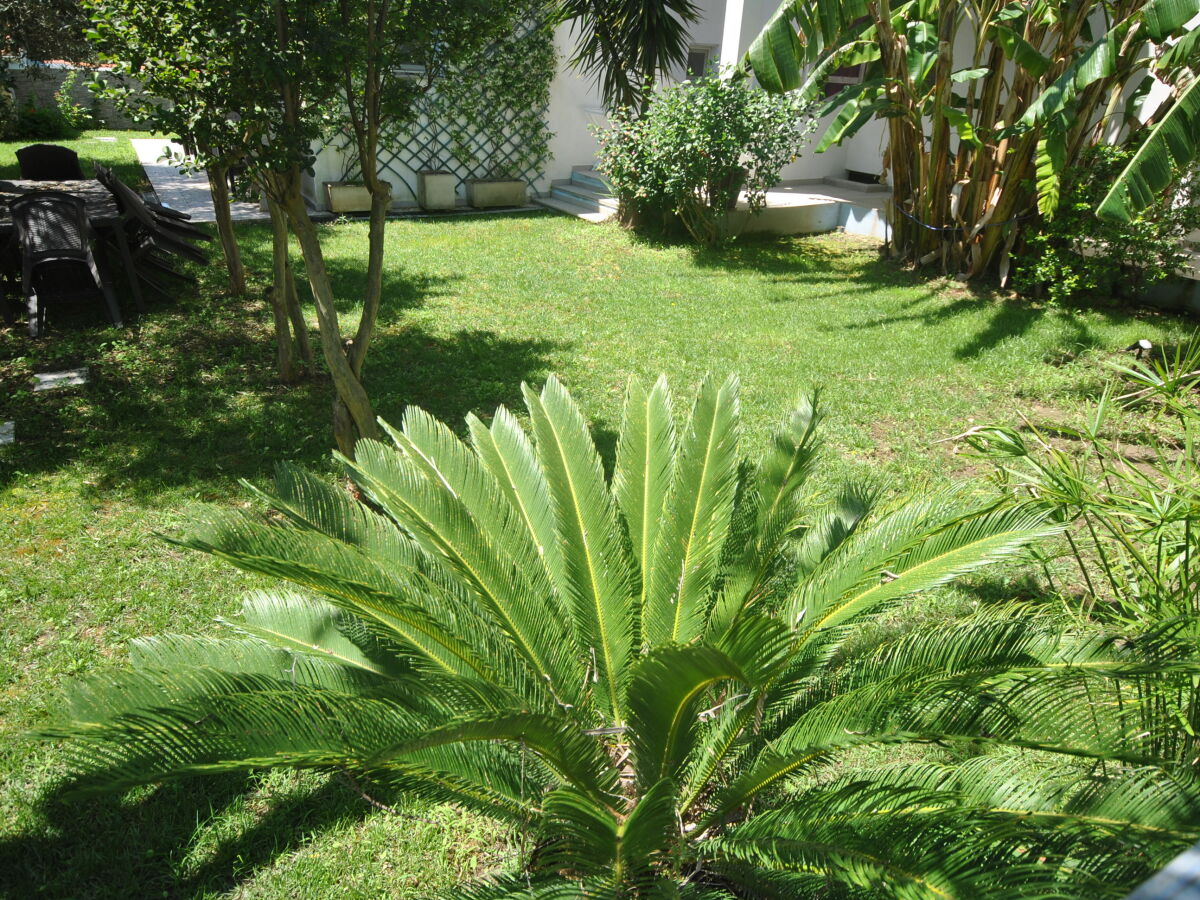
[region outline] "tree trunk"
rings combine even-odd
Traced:
[[[222,166],[210,166],[206,171],[212,197],[218,234],[227,268],[231,293],[236,296],[243,296],[246,292],[245,274],[233,225],[226,168]]]
[[[286,215],[276,202],[269,201],[268,206],[271,219],[273,242],[273,281],[270,293],[276,335],[278,372],[282,382],[289,383],[295,381],[298,375],[294,351],[289,314],[288,239],[288,229]]]
[[[299,242],[317,312],[322,350],[332,378],[337,398],[335,403],[334,432],[339,450],[347,457],[353,458],[355,442],[361,437],[378,437],[379,431],[372,406],[366,391],[351,365],[348,353],[341,336],[332,287],[317,234],[297,185],[298,178],[292,180],[285,193],[285,206],[292,228]],[[344,415],[336,406],[337,401],[345,406]]]
[[[367,283],[360,321],[350,354],[351,365],[356,376],[360,376],[376,325],[381,301],[386,232],[386,217],[391,201],[390,187],[373,173],[368,177],[364,171],[364,181],[371,193],[371,205],[369,225]]]
[[[292,324],[293,333],[301,360],[311,370],[315,363],[315,359],[308,333],[308,325],[300,305],[297,293],[293,268],[289,257],[286,261],[286,298],[289,316]]]

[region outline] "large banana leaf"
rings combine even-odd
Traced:
[[[1200,79],[1196,79],[1180,96],[1165,116],[1154,126],[1142,145],[1127,164],[1097,208],[1097,214],[1106,218],[1126,221],[1153,202],[1156,195],[1172,183],[1175,171],[1190,164],[1197,157],[1200,146]]]
[[[780,6],[751,45],[747,54],[747,60],[761,86],[766,90],[777,93],[796,89],[804,82],[806,69],[839,45],[850,43],[871,26],[861,21],[869,13],[865,0],[790,0]]]

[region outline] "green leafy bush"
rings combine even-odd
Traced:
[[[184,543],[293,586],[250,596],[227,636],[167,636],[135,642],[133,670],[105,670],[81,686],[67,716],[45,734],[66,738],[81,790],[117,789],[191,775],[279,767],[347,771],[354,779],[480,810],[529,836],[521,871],[488,884],[457,888],[455,898],[584,898],[877,897],[1116,897],[1198,838],[1200,791],[1187,774],[1156,767],[1140,725],[1149,683],[1190,687],[1196,651],[1169,633],[1139,642],[1083,631],[1007,605],[906,630],[880,626],[905,600],[1062,530],[1029,504],[979,504],[958,491],[885,506],[879,491],[856,484],[819,500],[819,411],[812,397],[799,402],[755,466],[739,456],[739,383],[708,378],[684,416],[677,416],[666,381],[630,385],[610,478],[581,412],[558,380],[525,392],[529,429],[502,407],[488,424],[470,416],[466,441],[422,411],[410,408],[388,445],[367,439],[344,464],[358,495],[292,467],[280,469],[271,515],[227,512]]]
[[[658,89],[644,114],[637,118],[626,108],[613,114],[610,127],[600,132],[599,168],[605,173],[629,218],[641,219],[677,216],[695,240],[706,245],[717,242],[727,235],[729,215],[743,189],[752,213],[763,209],[767,189],[778,182],[782,168],[796,159],[803,142],[816,126],[809,106],[794,95],[769,95],[745,80],[712,75]]]
[[[1137,148],[1122,148],[1101,144],[1088,151],[1080,164],[1065,175],[1062,198],[1055,216],[1027,237],[1024,248],[1017,258],[1016,285],[1023,293],[1057,302],[1083,295],[1102,295],[1134,298],[1178,269],[1187,258],[1181,239],[1200,226],[1200,176],[1195,169],[1178,173],[1175,187],[1160,194],[1155,203],[1128,222],[1099,219],[1094,211]]]
[[[76,102],[72,95],[73,89],[79,78],[80,70],[72,69],[64,78],[55,94],[55,105],[62,120],[69,130],[78,131],[97,126],[96,117],[92,110]]]
[[[12,128],[11,138],[15,140],[58,140],[72,137],[76,133],[63,118],[61,113],[57,107],[41,107],[29,104],[18,109]]]
[[[17,121],[17,108],[14,95],[11,86],[11,78],[5,73],[0,73],[0,140],[8,140],[14,135]]]

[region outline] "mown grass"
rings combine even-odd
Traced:
[[[12,896],[230,896],[245,897],[418,896],[514,859],[508,836],[475,815],[405,803],[398,815],[379,812],[342,779],[283,774],[190,781],[117,798],[75,798],[62,793],[62,752],[23,737],[49,715],[69,677],[120,661],[130,638],[161,631],[206,631],[259,581],[205,557],[180,551],[159,539],[209,511],[251,502],[239,479],[265,485],[275,461],[288,458],[330,473],[329,386],[321,374],[289,389],[272,378],[269,314],[258,283],[248,300],[228,297],[216,267],[203,271],[200,292],[157,304],[135,329],[112,330],[98,306],[59,315],[45,340],[31,342],[20,327],[0,330],[0,420],[16,420],[18,444],[0,450],[0,602],[8,615],[0,640],[0,891]],[[559,372],[591,418],[610,458],[626,380],[667,374],[681,397],[708,371],[742,377],[746,446],[753,453],[799,389],[820,386],[829,412],[827,484],[853,471],[910,491],[974,473],[943,439],[983,421],[1014,422],[1022,411],[1043,424],[1080,420],[1105,377],[1100,362],[1142,336],[1161,344],[1189,333],[1188,322],[1116,309],[1066,309],[1033,305],[900,271],[865,243],[838,237],[746,241],[716,252],[642,242],[619,230],[537,214],[390,223],[384,307],[367,380],[380,414],[396,422],[406,403],[417,403],[457,426],[468,411],[487,415],[499,402],[519,406],[520,386]],[[365,225],[326,226],[321,231],[349,330],[363,286]],[[33,372],[89,365],[93,383],[51,395],[30,392]],[[268,272],[269,234],[258,226],[241,232],[252,271]],[[1003,580],[975,586],[980,593],[1010,590]]]
[[[92,178],[93,162],[111,167],[116,175],[135,189],[144,190],[149,184],[131,143],[131,139],[152,137],[150,133],[113,130],[88,130],[79,133],[75,138],[44,142],[67,147],[75,151],[79,156],[82,169],[86,178]],[[25,145],[40,142],[30,140],[14,142],[0,142],[0,179],[20,179],[20,172],[15,151]]]

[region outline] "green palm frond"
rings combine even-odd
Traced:
[[[253,592],[244,600],[241,617],[235,621],[222,621],[237,631],[256,637],[281,649],[328,661],[347,668],[360,669],[378,676],[396,678],[411,675],[412,667],[405,662],[407,652],[394,642],[387,641],[358,619],[321,600],[293,592]],[[133,661],[137,666],[141,662],[135,654]]]
[[[805,514],[803,490],[816,465],[821,446],[818,429],[822,418],[818,403],[819,395],[815,393],[801,398],[792,412],[772,436],[771,446],[738,501],[732,543],[742,547],[726,561],[721,592],[710,618],[709,628],[719,633],[733,622],[733,618],[765,593],[765,583],[786,559],[789,541],[803,522]]]
[[[712,686],[728,681],[749,681],[747,677],[728,655],[714,648],[699,646],[685,647],[665,647],[644,658],[635,667],[628,686],[628,706],[639,779],[645,787],[662,779],[675,777],[691,744],[702,697]]]
[[[636,379],[631,380],[627,390],[612,489],[628,530],[633,552],[638,564],[641,587],[638,608],[644,613],[655,567],[654,556],[663,519],[665,505],[677,461],[676,435],[672,415],[672,401],[665,378],[660,378],[648,393]],[[640,629],[645,632],[644,618]]]
[[[537,451],[553,502],[563,562],[560,590],[570,603],[578,645],[589,660],[591,680],[598,684],[614,721],[623,721],[620,684],[633,652],[635,622],[632,600],[633,572],[617,522],[616,505],[606,487],[600,458],[578,407],[557,379],[550,378],[539,396],[526,387],[525,395],[537,441]]]
[[[484,465],[490,469],[500,487],[507,495],[514,509],[518,511],[551,577],[561,571],[561,554],[556,535],[554,516],[548,487],[529,438],[506,407],[499,407],[489,428],[474,415],[467,418],[474,447]]]
[[[917,530],[870,529],[856,534],[854,567],[843,567],[840,553],[828,556],[792,599],[787,614],[809,632],[836,627],[868,611],[913,593],[928,590],[988,564],[1013,556],[1031,543],[1062,531],[1060,526],[1047,523],[1045,513],[1031,507],[1001,508],[952,523],[930,536],[929,523],[918,518]],[[866,577],[851,586],[847,573],[856,571]],[[837,560],[836,569],[828,561]]]
[[[84,679],[45,735],[62,740],[81,789],[115,789],[202,773],[285,767],[341,772],[431,801],[452,803],[496,817],[536,839],[523,873],[455,891],[457,897],[701,898],[838,896],[853,897],[1101,897],[1135,881],[1200,834],[1200,788],[1157,758],[1191,722],[1181,711],[1200,674],[1193,622],[1168,621],[1132,637],[1009,604],[909,628],[876,614],[1059,531],[1028,505],[980,506],[958,490],[878,509],[880,490],[860,485],[815,491],[821,412],[814,396],[802,398],[756,466],[738,458],[738,381],[707,378],[678,434],[666,381],[628,387],[613,479],[608,481],[584,417],[559,381],[526,392],[531,435],[505,410],[467,423],[468,443],[418,409],[408,409],[391,445],[365,441],[347,468],[367,502],[296,468],[280,467],[269,515],[220,515],[180,543],[293,586],[251,595],[220,637],[166,636],[135,641],[129,668]],[[848,761],[900,749],[921,763],[853,769]]]
[[[701,386],[679,446],[679,455],[665,502],[664,520],[658,531],[645,612],[646,631],[650,644],[685,643],[701,632],[716,580],[721,556],[732,520],[739,461],[737,453],[739,404],[737,379],[732,376],[720,385],[709,376]]]

